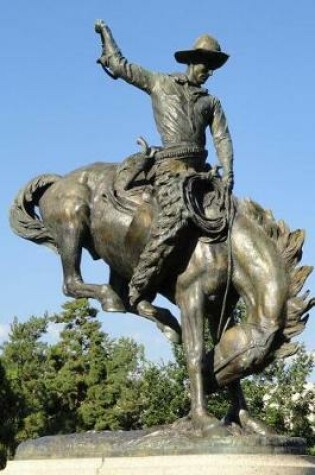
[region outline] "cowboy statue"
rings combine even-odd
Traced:
[[[244,377],[260,372],[272,362],[291,356],[297,351],[297,345],[290,340],[302,332],[307,322],[308,312],[315,304],[315,298],[308,298],[308,292],[300,293],[312,267],[300,265],[305,233],[299,229],[291,231],[284,221],[276,221],[271,212],[251,200],[239,200],[233,197],[233,155],[231,138],[220,102],[202,87],[210,75],[229,59],[215,39],[207,35],[200,36],[192,49],[175,53],[176,60],[188,66],[185,74],[164,74],[152,72],[128,62],[122,55],[112,36],[110,29],[101,21],[94,27],[101,36],[103,51],[98,62],[111,77],[123,79],[151,95],[154,117],[163,144],[150,147],[142,137],[138,141],[143,148],[119,163],[97,162],[77,169],[63,176],[47,172],[35,177],[18,192],[10,209],[10,223],[14,232],[23,238],[58,251],[62,265],[64,294],[76,298],[92,298],[98,301],[105,312],[129,312],[153,321],[170,341],[183,344],[189,382],[190,411],[188,415],[162,431],[167,437],[167,445],[172,438],[178,449],[189,433],[193,435],[188,445],[202,436],[228,437],[221,447],[246,447],[256,451],[247,444],[252,434],[258,434],[253,443],[274,451],[275,447],[282,454],[285,446],[291,454],[301,448],[300,442],[287,445],[287,440],[272,439],[269,428],[251,416],[240,383]],[[86,282],[81,274],[81,258],[83,248],[95,259],[102,259],[109,267],[109,281],[106,285]],[[208,395],[224,388],[231,402],[227,415],[221,422],[208,411]],[[207,164],[206,131],[209,125],[220,167]],[[169,309],[156,306],[153,300],[158,293],[176,305],[180,312],[180,323]],[[234,312],[240,298],[244,303],[245,319],[239,318]],[[236,437],[245,435],[245,445],[235,445]],[[158,432],[154,429],[152,436],[164,450],[164,439],[155,439]],[[138,434],[134,446],[147,448],[153,439],[145,439],[144,446],[138,446]],[[207,441],[197,449],[218,446]],[[213,343],[210,349],[207,339],[206,327]]]
[[[217,69],[224,65],[229,56],[221,50],[219,43],[212,37],[206,34],[199,37],[191,50],[175,52],[175,59],[179,62],[187,65],[186,73],[166,74],[153,72],[131,63],[123,56],[112,35],[110,28],[102,21],[98,21],[95,26],[95,31],[101,35],[103,50],[98,62],[112,78],[120,78],[144,91],[151,96],[154,117],[163,147],[151,148],[147,147],[147,157],[153,158],[154,178],[153,186],[158,208],[158,214],[152,227],[149,241],[142,252],[129,284],[129,297],[131,306],[142,314],[153,315],[156,309],[151,303],[155,295],[155,287],[166,259],[173,250],[175,239],[186,226],[189,219],[189,213],[182,197],[183,177],[192,174],[207,175],[208,179],[216,174],[217,168],[213,169],[206,162],[207,155],[206,144],[206,130],[209,125],[215,149],[223,173],[219,180],[224,193],[230,194],[233,187],[233,152],[231,139],[225,115],[219,100],[211,95],[202,86],[213,73]],[[133,178],[138,174],[138,169]]]

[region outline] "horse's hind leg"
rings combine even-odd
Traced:
[[[120,296],[127,311],[145,318],[155,323],[160,331],[165,335],[167,339],[174,343],[181,343],[181,328],[177,320],[168,309],[167,309],[150,304],[149,311],[142,311],[141,307],[137,305],[137,308],[131,306],[129,300],[129,294],[128,281],[124,279],[111,268],[110,277],[110,284],[115,292]]]
[[[68,187],[64,190],[56,189],[51,197],[54,198],[53,205],[47,206],[44,200],[41,204],[45,221],[49,222],[50,227],[53,231],[62,262],[63,274],[63,291],[65,295],[76,298],[93,298],[99,301],[104,311],[115,311],[124,312],[125,308],[121,300],[113,290],[110,285],[84,284],[81,272],[81,267],[82,249],[85,241],[89,239],[89,214],[88,195],[86,189],[83,185],[78,185],[73,188]]]
[[[75,233],[72,229],[70,234],[68,232],[65,241],[68,241],[66,245],[61,253],[61,257],[64,277],[63,290],[64,294],[76,298],[92,298],[98,300],[101,304],[103,310],[110,312],[124,312],[125,308],[121,300],[118,296],[112,289],[110,285],[103,284],[103,285],[84,283],[81,274],[81,265],[82,247],[76,239]]]

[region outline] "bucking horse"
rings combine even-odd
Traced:
[[[231,399],[231,405],[224,425],[235,423],[243,428],[266,435],[268,428],[250,416],[239,381],[246,376],[259,372],[276,359],[286,357],[295,353],[297,345],[290,340],[304,330],[309,311],[315,304],[315,299],[301,292],[305,281],[312,270],[311,266],[300,266],[304,234],[302,230],[291,231],[283,221],[276,221],[271,213],[251,200],[241,200],[231,197],[234,213],[227,239],[211,242],[197,227],[191,226],[179,238],[159,281],[157,291],[180,308],[181,323],[166,309],[156,307],[152,315],[139,315],[152,319],[171,341],[182,341],[186,357],[190,385],[191,405],[188,417],[194,427],[205,433],[219,427],[222,433],[227,430],[206,408],[206,395],[227,386]],[[76,298],[92,298],[98,300],[105,311],[136,312],[128,303],[128,284],[143,248],[149,237],[151,225],[157,212],[153,191],[142,183],[126,191],[126,179],[121,166],[113,163],[96,163],[76,170],[62,177],[54,174],[44,174],[30,181],[17,195],[11,208],[10,217],[11,226],[18,235],[33,242],[46,245],[59,253],[63,270],[63,290],[66,295]],[[99,285],[84,282],[80,268],[82,249],[86,248],[94,259],[102,259],[110,266],[109,284]],[[247,318],[236,322],[232,314],[240,298],[245,303]],[[206,351],[204,333],[206,320],[215,346],[211,351]],[[211,215],[211,203],[204,210]]]

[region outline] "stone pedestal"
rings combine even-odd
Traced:
[[[305,441],[300,438],[291,438],[279,436],[264,437],[255,435],[239,436],[201,436],[195,433],[175,430],[172,428],[164,427],[145,431],[115,432],[95,432],[56,436],[50,436],[24,442],[18,448],[14,462],[10,461],[2,473],[6,475],[242,475],[315,475],[315,458],[305,456]]]
[[[159,456],[137,457],[119,457],[62,459],[24,460],[9,462],[2,475],[315,475],[315,457],[284,455],[251,455],[205,454],[203,455]]]

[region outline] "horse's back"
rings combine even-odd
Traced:
[[[97,162],[86,166],[81,167],[65,175],[48,188],[41,198],[40,203],[41,211],[47,212],[55,206],[64,203],[64,200],[76,202],[79,198],[79,200],[91,199],[91,195],[100,182],[108,184],[112,181],[117,165],[112,163]]]
[[[56,241],[60,240],[62,235],[67,228],[75,227],[79,229],[85,227],[89,226],[91,214],[91,207],[95,201],[95,193],[98,189],[100,183],[109,184],[115,172],[116,164],[95,163],[75,170],[62,177],[47,188],[40,198],[38,203],[41,216],[44,224],[53,236]]]

